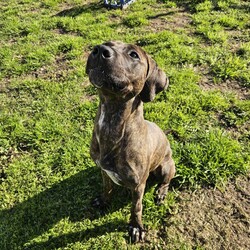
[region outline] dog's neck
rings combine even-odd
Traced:
[[[144,120],[143,115],[143,104],[139,97],[134,97],[126,101],[122,101],[118,102],[111,99],[104,98],[103,96],[100,96],[99,117],[97,122],[98,124],[98,129],[99,139],[108,143],[118,143],[123,137],[126,129],[129,129],[130,125],[130,121],[133,121],[133,126],[135,126],[137,120],[138,126]]]
[[[103,95],[100,95],[100,102],[101,106],[105,107],[106,112],[107,110],[107,115],[112,115],[119,116],[121,119],[126,120],[127,120],[128,116],[129,116],[134,113],[134,111],[138,109],[138,111],[142,110],[143,106],[143,104],[141,100],[138,96],[128,99],[130,100],[123,99],[119,99],[119,100],[111,98],[104,97]]]

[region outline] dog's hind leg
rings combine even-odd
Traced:
[[[171,156],[167,155],[169,156],[166,156],[163,162],[158,166],[156,170],[154,170],[154,174],[159,182],[159,184],[156,191],[156,196],[155,198],[156,204],[161,204],[165,198],[167,194],[169,186],[171,180],[174,176],[176,171],[175,170],[175,164]]]

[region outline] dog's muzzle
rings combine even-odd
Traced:
[[[92,84],[98,88],[102,88],[102,87],[107,80],[110,79],[110,75],[109,75],[111,67],[107,65],[112,65],[112,61],[113,62],[115,57],[115,53],[111,47],[104,45],[97,45],[99,46],[95,46],[89,57],[87,64],[87,68],[86,72],[89,76],[89,78]]]

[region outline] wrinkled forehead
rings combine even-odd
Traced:
[[[131,51],[135,51],[139,54],[141,59],[145,57],[147,53],[138,46],[131,44],[124,43],[120,41],[108,41],[110,42],[106,42],[102,44],[110,47],[114,50],[120,53],[127,53]]]

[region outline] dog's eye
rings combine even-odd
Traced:
[[[138,54],[134,51],[131,51],[129,54],[130,57],[134,59],[140,59]]]

